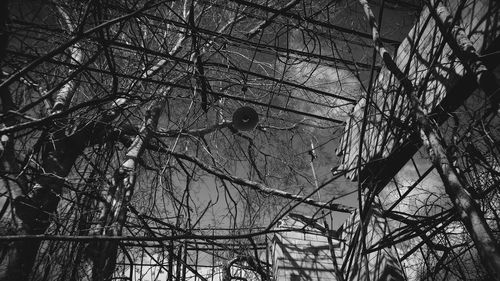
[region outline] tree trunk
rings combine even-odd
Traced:
[[[79,134],[68,137],[65,133],[65,122],[55,120],[49,132],[44,132],[40,138],[42,154],[41,165],[44,173],[36,176],[34,180],[35,184],[30,188],[21,186],[16,192],[11,192],[15,212],[11,215],[16,227],[14,231],[18,234],[43,234],[50,224],[50,218],[55,213],[65,182],[64,178],[68,175],[77,157],[81,154],[90,135],[84,138]],[[41,241],[24,241],[6,243],[2,246],[5,254],[1,264],[0,281],[15,280],[28,280],[33,268]],[[76,86],[73,81],[69,81],[59,91],[56,98],[58,109],[52,108],[52,114],[59,112],[68,105]],[[20,172],[17,168],[13,166],[16,162],[13,148],[14,144],[10,143],[10,148],[6,155],[13,159],[2,158],[2,163],[10,161],[10,172]],[[75,45],[69,48],[70,56],[80,64],[84,56],[78,46]],[[2,105],[12,107],[16,105],[3,102],[10,99],[8,87],[6,86],[1,89]],[[6,1],[2,1],[1,11],[6,11]],[[66,20],[70,19],[61,8],[60,11]],[[2,34],[6,23],[2,22]],[[71,30],[71,24],[68,20],[68,25]],[[7,110],[11,108],[3,108]]]
[[[452,165],[446,152],[444,139],[441,137],[439,129],[429,118],[423,110],[417,97],[413,86],[411,82],[398,67],[388,52],[383,46],[379,36],[376,22],[373,14],[366,0],[358,0],[363,7],[369,23],[371,24],[374,44],[377,50],[381,56],[386,66],[401,83],[412,108],[412,113],[419,128],[423,142],[428,148],[429,155],[443,182],[445,190],[453,204],[455,209],[458,214],[460,219],[471,236],[477,249],[483,265],[490,276],[493,280],[500,280],[500,250],[489,226],[488,225],[480,208],[460,181]],[[473,44],[464,44],[465,37],[460,37],[461,46],[468,46],[467,52],[476,52],[469,47]],[[475,65],[467,67],[471,70],[480,69],[483,73],[485,68]],[[478,77],[479,81],[484,74],[482,73]],[[461,63],[468,64],[467,60]],[[477,60],[473,62],[477,65]]]

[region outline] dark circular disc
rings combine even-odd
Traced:
[[[253,129],[257,126],[259,119],[257,112],[252,108],[247,106],[245,106],[238,108],[233,114],[232,123],[233,121],[233,127],[241,131],[248,131]]]

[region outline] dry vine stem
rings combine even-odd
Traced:
[[[423,142],[427,147],[430,158],[444,184],[445,190],[453,204],[460,219],[471,236],[485,269],[493,280],[500,280],[500,252],[496,242],[480,208],[459,180],[457,173],[452,166],[444,146],[444,141],[437,126],[424,112],[417,97],[412,83],[399,68],[381,42],[376,21],[372,11],[366,0],[358,0],[363,8],[371,28],[375,48],[379,53],[388,69],[398,80],[403,86],[403,88],[412,108],[412,114],[419,127],[421,138]],[[455,42],[450,44],[461,47],[468,46],[468,48],[460,51],[475,52],[471,44],[458,44]],[[479,68],[469,66],[468,69],[477,69]],[[460,40],[463,41],[467,38],[461,37]],[[445,7],[440,4],[442,10]],[[456,40],[456,38],[451,38],[451,40]]]

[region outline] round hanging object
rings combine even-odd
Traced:
[[[233,114],[232,121],[234,129],[235,128],[238,130],[242,131],[246,131],[253,130],[257,125],[259,121],[259,118],[257,113],[253,108],[246,106],[245,106],[238,108]]]

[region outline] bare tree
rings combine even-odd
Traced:
[[[418,254],[418,278],[422,279],[497,276],[498,196],[498,93],[490,56],[475,51],[457,20],[459,13],[436,1],[286,1],[130,0],[124,1],[92,0],[84,2],[56,1],[4,1],[1,8],[0,29],[1,44],[0,207],[1,232],[0,280],[110,280],[116,278],[140,279],[141,274],[164,274],[168,280],[184,280],[192,276],[205,281],[218,273],[226,280],[248,278],[264,280],[272,278],[270,263],[266,254],[276,224],[293,209],[319,219],[356,209],[338,201],[351,193],[359,196],[360,231],[336,276],[349,280],[351,263],[387,245],[409,250],[400,257],[404,264]],[[424,6],[445,38],[430,49],[438,54],[445,45],[458,55],[448,60],[460,63],[482,89],[454,109],[443,108],[441,124],[437,125],[420,95],[422,91],[432,92],[432,80],[414,86],[392,52],[405,37]],[[415,147],[424,143],[431,153],[415,155],[397,175],[368,181],[378,171],[392,170],[385,161],[403,145],[393,139],[409,137]],[[381,205],[380,216],[388,221],[392,229],[376,243],[366,243],[366,225],[372,212]],[[240,130],[233,122],[233,113],[242,106],[253,107],[260,119],[252,130]],[[348,145],[360,151],[339,157],[333,154],[338,145],[344,151]],[[385,89],[375,82],[379,72],[393,82]],[[431,60],[426,67],[444,72],[449,67]],[[401,97],[409,102],[404,107],[388,110]],[[386,23],[390,19],[396,23],[381,30],[375,22]],[[344,175],[360,180],[359,185],[346,182]],[[361,132],[351,139],[343,129]],[[237,277],[234,270],[254,272]],[[485,271],[471,269],[485,263]],[[388,196],[380,205],[376,196]],[[372,97],[374,91],[388,98]],[[367,15],[370,26],[360,19]],[[490,23],[494,38],[497,27]],[[311,155],[317,156],[311,169]],[[383,140],[371,147],[372,140]],[[371,8],[380,15],[376,20]]]
[[[320,202],[312,198],[314,190],[306,159],[310,140],[321,131],[320,150],[333,140],[324,133],[342,122],[333,116],[305,109],[302,104],[329,106],[297,94],[296,90],[328,95],[338,107],[351,104],[353,99],[329,93],[302,80],[296,81],[286,73],[295,60],[324,59],[321,53],[309,53],[288,45],[283,38],[292,28],[292,21],[306,25],[288,14],[303,9],[297,2],[264,4],[238,1],[229,2],[173,1],[89,1],[85,3],[48,2],[32,4],[27,2],[5,4],[9,11],[8,20],[2,23],[2,34],[9,34],[8,43],[2,50],[2,186],[3,197],[1,217],[5,235],[24,237],[29,240],[3,239],[2,272],[0,280],[78,279],[109,280],[122,266],[121,259],[134,264],[134,249],[121,240],[105,240],[111,237],[149,237],[169,253],[168,273],[179,277],[193,274],[202,278],[197,269],[189,264],[187,252],[191,244],[181,239],[162,242],[164,238],[196,234],[207,243],[233,253],[227,257],[249,254],[236,248],[225,247],[199,229],[219,227],[229,229],[234,239],[265,225],[258,235],[269,234],[277,220],[291,209],[287,205],[316,207],[348,213],[353,209],[330,201]],[[252,105],[260,114],[260,123],[252,132],[240,131],[232,124],[232,112],[242,105]],[[104,238],[77,242],[45,241],[45,235]],[[250,246],[260,276],[268,275]],[[305,119],[323,120],[320,126]],[[320,176],[330,177],[327,171]]]

